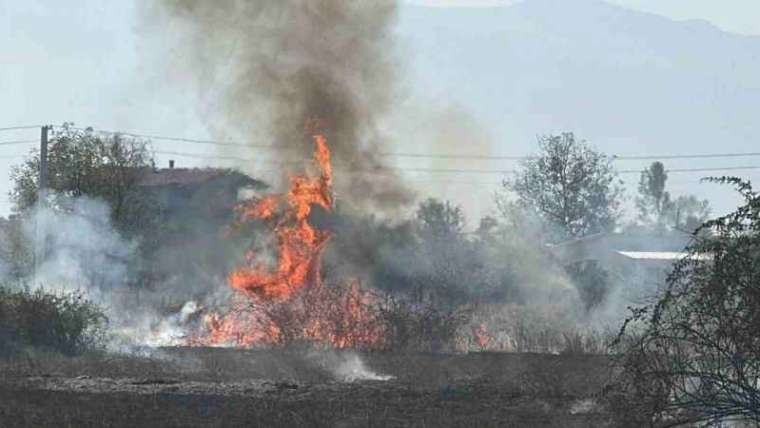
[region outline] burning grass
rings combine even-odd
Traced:
[[[231,287],[239,291],[226,314],[212,313],[206,316],[203,330],[192,338],[193,343],[211,345],[225,344],[237,346],[276,345],[306,340],[341,348],[351,347],[356,348],[377,347],[383,336],[380,326],[370,310],[371,296],[354,281],[349,281],[346,287],[324,285],[321,276],[321,253],[331,237],[329,232],[318,230],[308,221],[313,205],[328,211],[332,210],[334,201],[332,190],[332,168],[329,149],[319,121],[309,121],[306,126],[315,146],[313,160],[317,170],[316,174],[291,175],[288,193],[281,195],[269,195],[238,207],[240,221],[262,220],[268,223],[276,236],[278,256],[274,266],[267,266],[252,249],[246,253],[247,264],[233,271],[227,279]]]

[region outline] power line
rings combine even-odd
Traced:
[[[513,169],[500,169],[496,170],[478,169],[434,168],[392,167],[388,167],[387,170],[409,172],[434,173],[460,173],[465,174],[469,173],[478,174],[509,174],[517,172]],[[277,165],[293,164],[296,165],[309,160],[307,159],[300,161],[288,160],[290,161],[277,161],[269,159],[244,158],[233,156],[194,154],[172,151],[156,151],[153,153],[188,157],[192,158],[205,159],[209,158],[247,162],[260,162]],[[735,170],[755,170],[760,169],[760,166],[750,165],[745,166],[710,167],[688,168],[683,168],[665,169],[669,173],[706,172],[728,171]],[[630,169],[617,171],[620,174],[640,174],[642,170]],[[372,173],[382,173],[382,171],[369,171]]]
[[[132,137],[166,141],[183,142],[195,144],[213,145],[220,146],[254,147],[261,148],[274,148],[274,145],[264,145],[252,144],[230,141],[225,142],[216,140],[197,139],[189,138],[166,136],[128,132],[114,131],[92,128],[70,127],[70,129],[85,131],[89,131],[114,135],[123,135]]]
[[[17,140],[15,141],[10,141],[0,142],[0,145],[16,145],[25,144],[36,143],[39,141],[37,140]]]
[[[166,136],[128,132],[115,131],[93,128],[70,127],[72,129],[117,135],[122,135],[164,141],[183,142],[187,143],[220,146],[251,147],[271,149],[276,149],[275,145],[268,145],[236,142]],[[399,152],[381,152],[377,154],[386,157],[399,157],[429,159],[482,160],[522,160],[535,159],[535,156],[525,155],[489,155],[467,154],[434,154]],[[760,152],[736,152],[734,153],[688,154],[639,155],[612,155],[611,158],[616,161],[683,159],[737,158],[742,157],[760,157]],[[204,157],[222,159],[248,161],[261,161],[258,159],[248,159],[231,156],[203,155],[198,155],[175,152],[165,152],[163,153],[191,157]],[[24,127],[0,128],[1,130],[36,128],[32,126],[22,126]],[[461,172],[463,171],[454,169],[441,172]],[[499,170],[492,173],[510,172],[510,170]],[[671,170],[673,172],[685,172],[687,171]],[[621,171],[621,173],[632,173],[627,171]]]
[[[396,170],[414,172],[447,173],[466,173],[489,174],[506,174],[515,173],[515,170],[495,170],[473,169],[447,169],[425,168],[389,168]],[[712,167],[692,168],[665,169],[667,173],[705,172],[725,171],[736,170],[753,170],[760,169],[760,166],[749,166]],[[634,169],[616,171],[620,174],[640,174],[641,170],[635,170]]]
[[[697,154],[675,155],[654,155],[632,156],[621,156],[613,155],[612,158],[616,160],[647,160],[670,159],[690,159],[713,158],[722,158],[745,157],[755,157],[760,156],[760,152],[749,152],[745,153],[728,153],[706,154]]]
[[[744,153],[726,153],[704,154],[648,155],[613,155],[610,157],[614,160],[626,161],[631,160],[686,159],[719,158],[750,157],[760,157],[760,152],[748,152]],[[410,153],[399,153],[385,152],[379,154],[383,156],[394,157],[429,158],[438,159],[473,160],[524,160],[535,159],[537,156],[521,156],[511,155],[507,156],[493,155],[470,155],[464,154],[460,155],[452,154],[432,154]]]
[[[398,157],[421,158],[446,159],[467,160],[523,160],[536,158],[533,156],[518,156],[512,155],[508,156],[490,155],[470,155],[464,154],[460,155],[456,154],[433,154],[411,153],[380,152],[379,155],[387,157]]]
[[[744,170],[756,170],[760,169],[760,166],[751,165],[749,166],[740,166],[718,167],[696,168],[665,169],[665,172],[670,173],[700,172],[716,172],[721,171]],[[633,170],[625,170],[620,173],[641,173],[641,171]]]
[[[130,132],[113,131],[93,128],[70,127],[73,129],[111,134],[116,134],[158,140],[222,146],[251,147],[273,149],[278,148],[273,144],[268,145],[247,143],[233,141],[224,141],[153,135]],[[537,156],[525,155],[489,155],[467,154],[435,154],[400,152],[381,152],[377,154],[386,157],[399,157],[433,159],[478,160],[522,160],[535,159]],[[739,153],[685,154],[641,155],[612,155],[611,159],[620,161],[637,160],[682,159],[721,158],[748,157],[760,157],[760,152],[745,152]]]
[[[7,131],[18,130],[31,129],[40,128],[43,126],[41,125],[29,125],[27,126],[20,126],[8,127],[0,128],[0,131]]]
[[[202,154],[188,153],[173,151],[153,151],[153,153],[167,155],[181,156],[186,157],[200,159],[214,159],[229,160],[245,162],[255,162],[266,163],[276,165],[282,165],[291,164],[295,165],[300,164],[308,160],[307,158],[300,161],[288,160],[277,160],[253,158],[243,158],[235,156],[227,155]]]

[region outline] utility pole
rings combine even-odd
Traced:
[[[41,127],[40,148],[40,164],[37,201],[37,210],[43,209],[46,204],[46,196],[48,181],[48,132],[51,127],[47,125]],[[35,239],[34,264],[34,286],[37,286],[38,281],[37,276],[41,262],[43,261],[46,249],[45,242],[45,237],[43,233],[40,229],[39,220],[42,216],[38,213],[35,217]]]
[[[40,160],[39,183],[39,195],[38,201],[41,201],[44,197],[45,189],[47,188],[48,168],[48,161],[47,157],[48,147],[48,134],[49,126],[44,126],[41,128],[40,151]]]

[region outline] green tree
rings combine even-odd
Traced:
[[[521,166],[512,179],[505,181],[504,186],[516,194],[518,206],[539,218],[544,229],[545,239],[556,241],[578,238],[596,233],[613,231],[620,216],[620,208],[622,197],[622,182],[618,179],[610,157],[593,149],[585,142],[576,140],[573,133],[564,133],[560,135],[539,138],[539,154],[522,162]],[[609,289],[609,275],[594,260],[566,266],[566,270],[579,292],[587,308],[591,309],[604,301]]]
[[[709,218],[710,208],[707,200],[700,200],[692,195],[684,195],[674,198],[666,191],[667,175],[664,165],[660,162],[655,162],[642,172],[636,199],[636,206],[638,213],[638,220],[640,225],[646,227],[653,227],[659,230],[679,230],[691,233]]]
[[[638,213],[638,217],[640,222],[645,225],[654,225],[662,226],[665,219],[665,214],[669,211],[671,203],[670,195],[666,190],[667,175],[664,165],[660,162],[653,162],[648,168],[642,171],[638,189],[638,194],[635,202]]]
[[[675,199],[670,205],[666,214],[668,224],[671,228],[691,233],[695,231],[699,226],[707,220],[710,214],[709,202],[706,200],[700,200],[692,195],[683,195]]]
[[[138,182],[145,170],[155,166],[146,141],[119,135],[102,135],[90,129],[82,130],[75,128],[68,122],[53,131],[48,150],[48,183],[49,197],[77,197],[85,195],[105,201],[110,206],[113,223],[123,232],[134,233],[146,225],[147,215],[152,207],[143,194],[138,191]],[[15,212],[22,213],[35,205],[38,196],[40,161],[39,152],[35,151],[21,164],[14,166],[11,171],[11,178],[14,187],[11,193]]]
[[[665,290],[654,304],[635,309],[632,316],[623,326],[619,340],[623,357],[621,361],[623,370],[618,386],[623,397],[635,395],[636,400],[626,399],[622,409],[630,408],[635,417],[646,417],[637,426],[668,422],[667,426],[697,422],[719,423],[731,420],[742,420],[760,423],[760,269],[760,197],[749,184],[739,179],[723,177],[712,181],[734,184],[744,198],[744,204],[732,213],[706,222],[701,228],[712,232],[699,236],[686,250],[688,255],[678,262],[669,276]],[[632,408],[630,403],[636,403],[641,408]]]
[[[430,198],[420,204],[416,213],[418,236],[418,244],[416,250],[416,259],[411,266],[412,272],[416,271],[412,279],[415,284],[417,299],[432,299],[437,305],[452,307],[471,300],[474,285],[479,282],[478,273],[483,270],[477,268],[478,261],[472,243],[468,241],[463,233],[465,218],[461,207],[454,205],[449,202]]]
[[[416,215],[422,235],[437,238],[446,238],[458,236],[462,233],[465,222],[465,218],[461,207],[452,205],[449,201],[442,202],[432,198],[430,198],[421,203],[417,210]]]
[[[518,204],[541,218],[549,228],[549,239],[560,240],[580,237],[595,233],[613,230],[619,217],[622,194],[621,183],[613,167],[611,158],[593,149],[585,142],[576,140],[572,133],[564,133],[560,135],[539,138],[539,152],[537,156],[524,160],[513,178],[504,182],[504,187],[516,194]]]

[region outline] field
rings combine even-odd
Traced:
[[[422,427],[497,426],[520,427],[595,427],[616,426],[598,395],[611,373],[606,356],[487,353],[453,354],[357,353],[300,349],[280,350],[248,350],[209,348],[170,348],[155,350],[145,357],[97,354],[71,358],[52,355],[40,355],[0,361],[0,427],[225,427],[229,426],[346,427],[418,426]]]

